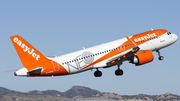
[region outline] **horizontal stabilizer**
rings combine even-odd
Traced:
[[[38,67],[32,70],[28,72],[30,73],[41,73],[43,71],[43,67]]]

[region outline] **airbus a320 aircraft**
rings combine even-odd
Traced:
[[[106,43],[96,46],[78,51],[60,56],[56,57],[47,57],[42,54],[36,49],[21,37],[19,35],[11,36],[10,38],[15,48],[24,67],[13,74],[16,76],[26,76],[30,77],[39,76],[57,76],[73,74],[81,72],[92,69],[97,69],[94,73],[95,78],[96,77],[102,77],[102,72],[98,70],[100,69],[98,68],[108,68],[117,65],[117,70],[115,71],[115,75],[119,76],[123,75],[123,71],[120,67],[124,61],[129,61],[129,63],[136,64],[134,65],[139,66],[150,62],[153,61],[153,51],[157,52],[159,56],[159,60],[163,60],[164,58],[160,54],[160,49],[164,48],[176,42],[178,38],[178,36],[172,33],[167,30],[161,29],[157,30],[153,30],[138,34],[121,39]]]

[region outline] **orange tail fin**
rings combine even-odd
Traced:
[[[22,63],[25,68],[27,68],[29,66],[42,62],[48,59],[41,53],[31,45],[25,40],[20,36],[18,35],[14,35],[16,36],[11,36],[10,38],[17,52]]]

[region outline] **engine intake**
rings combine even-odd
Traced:
[[[130,62],[131,63],[135,64],[137,66],[145,64],[150,62],[153,61],[154,57],[153,58],[153,54],[151,50],[146,50],[141,52],[137,54],[136,54]]]

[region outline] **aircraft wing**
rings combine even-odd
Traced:
[[[118,65],[116,64],[120,61],[130,60],[131,57],[135,55],[133,54],[136,54],[139,50],[141,48],[137,47],[133,47],[132,50],[131,50],[127,53],[123,55],[118,56],[112,59],[107,62],[107,67],[115,65]],[[105,68],[106,68],[106,67],[105,66]]]
[[[122,62],[126,60],[130,60],[132,57],[132,55],[133,57],[135,53],[136,54],[139,50],[140,48],[130,39],[126,36],[126,37],[128,40],[129,41],[136,46],[134,47],[130,50],[128,50],[130,51],[125,54],[121,55],[109,60],[107,63],[107,67],[105,67],[105,68],[115,65],[119,64],[117,63],[121,61]]]

